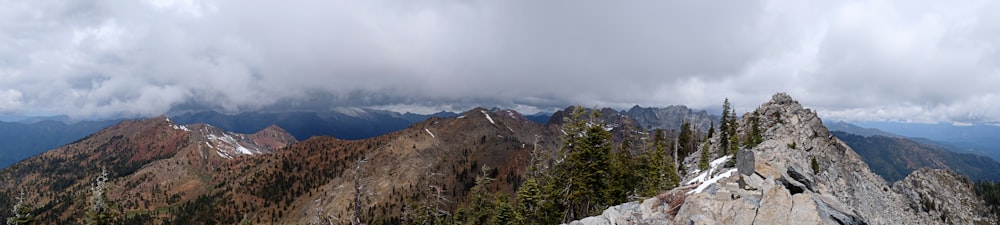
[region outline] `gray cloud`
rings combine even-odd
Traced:
[[[740,110],[750,110],[775,92],[785,91],[834,120],[1000,121],[1000,52],[1000,29],[997,3],[952,4],[906,1],[803,3],[791,1],[685,2],[519,1],[187,1],[183,0],[115,1],[44,1],[6,2],[0,14],[0,94],[0,113],[11,115],[65,114],[81,118],[158,115],[173,110],[211,109],[231,113],[258,110],[328,110],[341,107],[369,107],[408,111],[463,110],[476,106],[513,108],[528,111],[549,110],[575,104],[625,108],[635,104],[656,106],[678,104],[717,110],[723,98],[730,97]]]

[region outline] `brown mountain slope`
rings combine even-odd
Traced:
[[[112,181],[107,194],[119,215],[131,217],[139,216],[153,218],[163,218],[152,212],[170,210],[179,204],[210,192],[218,182],[215,178],[231,161],[239,161],[247,157],[233,158],[246,154],[267,154],[294,141],[290,135],[275,127],[254,135],[228,133],[207,125],[182,126],[171,123],[165,116],[145,120],[125,121],[70,144],[25,160],[3,170],[0,175],[6,182],[0,184],[0,195],[26,191],[28,200],[37,208],[38,220],[43,224],[81,224],[87,204],[86,198],[94,179],[103,169],[107,170]]]
[[[371,139],[346,141],[328,137],[316,137],[292,145],[293,138],[275,125],[251,135],[229,133],[207,125],[176,125],[164,117],[120,123],[74,143],[26,160],[0,172],[0,177],[10,181],[0,185],[0,198],[7,199],[21,190],[27,190],[29,202],[33,202],[42,224],[80,224],[88,204],[89,189],[102,167],[109,169],[109,199],[114,202],[122,224],[232,224],[243,222],[258,224],[305,224],[316,218],[344,220],[352,213],[347,209],[355,195],[355,172],[360,172],[360,184],[364,186],[361,201],[365,218],[386,222],[399,221],[405,210],[424,203],[429,194],[440,195],[442,201],[433,204],[443,209],[451,209],[464,200],[483,164],[491,167],[490,173],[498,179],[491,189],[512,193],[520,181],[530,153],[536,144],[551,149],[558,144],[558,128],[536,125],[514,111],[474,109],[458,117],[446,119],[433,118],[400,131]],[[356,168],[358,160],[364,158],[365,162]],[[10,202],[0,202],[6,209]]]
[[[482,165],[489,165],[498,180],[492,188],[512,193],[526,167],[527,158],[535,143],[549,148],[557,142],[543,137],[554,137],[555,129],[533,124],[515,111],[488,111],[484,109],[473,109],[456,118],[445,119],[433,118],[400,131],[371,139],[352,141],[339,140],[327,137],[313,138],[296,144],[281,152],[259,162],[245,161],[234,167],[255,171],[236,178],[233,194],[235,212],[225,212],[249,218],[255,224],[306,224],[315,218],[332,218],[345,221],[352,213],[347,210],[355,195],[354,180],[355,172],[360,171],[364,194],[362,199],[364,217],[384,222],[397,222],[405,209],[421,204],[429,193],[439,194],[445,199],[439,206],[446,210],[452,208],[467,195]],[[360,158],[366,158],[359,170],[354,170]]]

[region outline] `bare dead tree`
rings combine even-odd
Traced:
[[[361,218],[362,212],[362,202],[361,198],[365,193],[365,187],[362,183],[362,178],[364,177],[362,165],[368,161],[365,156],[361,156],[356,162],[354,170],[354,182],[355,192],[354,199],[352,204],[353,212],[351,220],[351,224],[356,225],[362,225],[364,224]]]
[[[425,204],[423,208],[424,214],[428,218],[424,218],[423,224],[444,224],[439,219],[450,215],[450,211],[442,207],[450,202],[444,194],[445,189],[438,185],[437,178],[442,176],[442,173],[431,172],[427,172],[424,179],[428,182],[425,191]]]

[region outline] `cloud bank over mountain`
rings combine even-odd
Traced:
[[[207,109],[230,113],[259,110],[328,110],[340,107],[368,107],[409,111],[464,110],[477,105],[513,108],[528,112],[560,108],[574,104],[624,108],[635,104],[658,106],[682,103],[695,108],[718,109],[723,98],[729,97],[740,111],[751,110],[775,92],[786,91],[817,109],[824,118],[854,120],[958,121],[963,122],[1000,121],[1000,22],[1000,2],[980,1],[951,4],[933,1],[856,1],[824,3],[788,1],[690,2],[514,1],[231,1],[227,0],[69,1],[0,1],[0,83],[0,115],[68,115],[78,118],[158,115],[174,110]]]

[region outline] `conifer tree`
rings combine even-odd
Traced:
[[[460,208],[461,213],[463,218],[456,218],[456,222],[463,224],[490,224],[493,214],[496,210],[496,206],[494,204],[495,199],[488,189],[494,179],[495,178],[489,177],[490,168],[484,164],[481,169],[480,174],[476,177],[475,182],[476,183],[471,190],[469,202]]]
[[[739,149],[739,140],[737,135],[732,135],[729,140],[730,144],[729,145],[729,155],[731,155],[735,156],[736,153]]]
[[[747,140],[745,144],[747,148],[751,148],[763,142],[762,132],[760,129],[759,115],[758,111],[754,111],[748,119],[750,124],[749,132],[747,130]]]
[[[678,142],[680,146],[680,154],[679,158],[682,160],[695,151],[695,136],[690,123],[686,120],[682,125],[678,138]]]
[[[679,175],[677,173],[677,169],[673,155],[676,155],[675,146],[668,139],[662,129],[657,129],[653,131],[653,138],[651,150],[643,156],[649,168],[647,168],[648,174],[644,176],[653,179],[647,179],[648,183],[644,192],[644,196],[652,196],[663,190],[667,190],[677,186],[680,181]]]
[[[711,158],[709,141],[705,141],[701,149],[701,153],[698,166],[700,170],[707,170],[709,167],[709,162]]]
[[[710,122],[710,127],[707,134],[706,140],[709,139],[710,139],[714,136],[715,130],[714,120]]]
[[[724,151],[729,151],[729,143],[730,137],[734,134],[730,133],[732,125],[730,119],[731,115],[730,113],[731,107],[730,103],[727,97],[724,101],[722,112],[722,116],[720,120],[719,130],[720,132],[719,137],[721,149]]]
[[[646,172],[647,167],[640,157],[635,157],[632,153],[638,150],[640,154],[645,152],[644,146],[636,143],[643,142],[637,136],[638,131],[632,126],[630,122],[626,121],[622,127],[624,131],[622,141],[613,152],[611,162],[611,169],[610,174],[613,185],[609,191],[610,198],[626,200],[639,194],[639,190],[642,185],[640,182],[633,182],[642,179]],[[657,176],[650,179],[660,179]]]
[[[590,121],[586,121],[582,117],[585,112],[581,107],[577,107],[569,118],[565,118],[564,130],[564,146],[561,152],[565,154],[565,160],[557,164],[554,173],[554,178],[561,182],[557,197],[559,204],[563,210],[563,223],[585,216],[597,213],[609,204],[618,201],[611,196],[609,190],[617,189],[610,178],[611,159],[610,155],[612,148],[611,135],[602,122],[597,122],[596,118],[600,116],[596,110],[591,111]]]
[[[568,160],[572,175],[570,180],[571,186],[567,195],[568,200],[566,206],[569,209],[567,219],[575,219],[598,212],[613,202],[607,191],[613,188],[609,178],[610,159],[609,154],[611,150],[610,142],[611,134],[604,127],[603,123],[587,127],[580,148],[570,154]]]
[[[526,179],[519,188],[516,194],[516,209],[518,213],[519,219],[524,224],[554,224],[559,222],[562,214],[562,210],[555,200],[558,194],[557,185],[562,183],[553,176],[554,171],[548,168],[556,162],[555,158],[560,156],[554,156],[550,154],[544,154],[538,143],[540,137],[536,136],[536,140],[534,146],[531,156],[531,163],[528,168]]]

